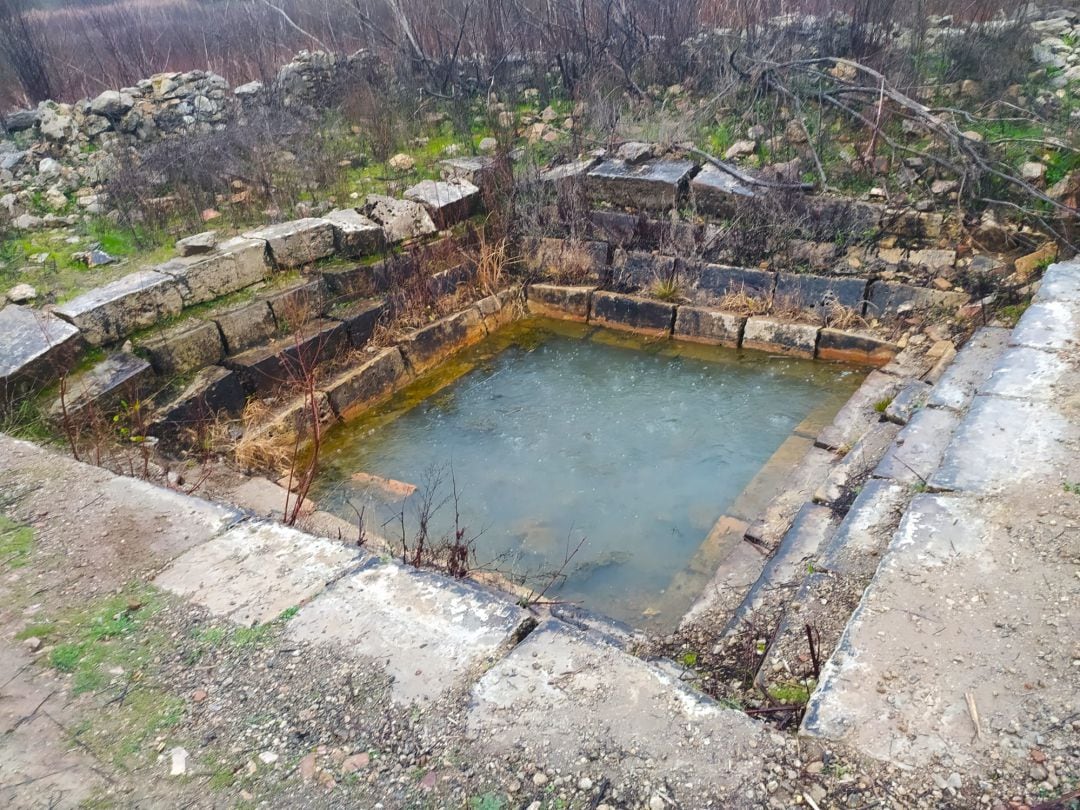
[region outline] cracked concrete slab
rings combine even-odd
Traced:
[[[682,684],[672,670],[641,660],[557,620],[548,620],[483,676],[473,689],[467,724],[469,735],[492,754],[527,748],[534,757],[570,771],[582,768],[590,751],[609,749],[622,751],[625,760],[663,762],[665,770],[712,792],[716,799],[742,800],[744,787],[760,773],[752,750],[768,742],[765,730],[742,713],[721,706]]]
[[[176,560],[153,581],[155,585],[183,597],[241,625],[250,626],[272,621],[288,608],[305,604],[325,589],[326,585],[367,559],[357,550],[270,522],[245,522],[190,550]]]
[[[467,685],[471,675],[494,660],[503,648],[531,623],[530,615],[512,602],[478,586],[429,572],[390,563],[369,566],[345,577],[298,613],[289,625],[288,637],[294,641],[338,645],[346,656],[371,659],[382,665],[393,677],[392,696],[396,703],[407,704],[435,701],[453,687]]]

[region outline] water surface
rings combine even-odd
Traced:
[[[812,430],[835,413],[862,379],[864,373],[840,366],[667,341],[648,343],[636,337],[564,323],[532,320],[510,326],[396,396],[390,403],[328,434],[314,497],[327,509],[355,522],[356,509],[364,508],[366,526],[388,538],[400,537],[401,492],[353,480],[357,471],[424,487],[436,472],[443,480],[437,502],[451,495],[451,471],[458,492],[461,523],[478,537],[477,560],[512,576],[543,584],[585,538],[552,595],[638,626],[673,626],[693,597],[665,598],[669,585],[685,569],[713,525],[797,426]],[[430,524],[435,536],[453,529],[454,507],[447,501]],[[405,504],[407,534],[413,537],[416,494]]]

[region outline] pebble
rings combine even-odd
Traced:
[[[578,782],[578,789],[582,791],[588,791],[592,789],[593,783],[591,779],[587,777],[582,777]]]
[[[258,757],[263,763],[269,765],[275,763],[279,758],[276,753],[269,751],[261,752]]]
[[[33,652],[37,651],[41,648],[43,643],[41,638],[34,636],[32,636],[25,639],[23,643],[26,648]]]
[[[188,752],[182,747],[174,747],[170,752],[170,776],[180,776],[186,774],[186,764],[188,756]]]
[[[538,772],[534,775],[532,780],[535,786],[540,787],[544,786],[549,780],[548,776],[542,772]]]

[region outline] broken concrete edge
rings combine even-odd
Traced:
[[[776,318],[728,312],[716,307],[666,302],[640,296],[603,290],[594,285],[579,286],[533,283],[526,287],[527,308],[532,315],[581,322],[653,337],[662,336],[681,341],[746,349],[853,365],[880,367],[892,361],[900,352],[899,347],[890,342],[854,331],[842,330]]]

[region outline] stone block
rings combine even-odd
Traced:
[[[971,336],[934,386],[927,403],[930,407],[949,408],[959,411],[966,409],[978,389],[991,374],[998,359],[1010,339],[1009,329],[997,327],[982,327]]]
[[[464,180],[479,188],[482,199],[487,199],[497,191],[497,183],[496,164],[493,158],[485,156],[468,156],[441,160],[439,163],[442,180]]]
[[[227,358],[224,364],[238,373],[246,391],[262,396],[271,394],[298,383],[305,373],[326,360],[336,357],[346,344],[347,337],[343,323],[318,319],[307,324],[296,334]]]
[[[873,472],[874,477],[892,480],[914,486],[923,486],[937,468],[956,428],[960,421],[959,414],[951,410],[932,408],[923,408],[915,412],[898,436],[895,444],[888,449]]]
[[[155,586],[183,597],[218,616],[222,616],[241,626],[249,627],[273,621],[287,609],[306,604],[325,589],[327,584],[363,562],[365,558],[356,550],[339,543],[311,536],[275,523],[251,522],[240,523],[212,540],[187,551],[168,566],[154,581]]]
[[[335,244],[335,234],[333,225],[324,219],[307,218],[275,224],[246,233],[245,238],[263,240],[267,245],[271,259],[277,267],[287,268],[298,267],[313,263],[334,254]]]
[[[900,389],[903,381],[875,369],[863,381],[861,385],[835,416],[831,424],[822,430],[816,440],[817,446],[835,452],[843,452],[854,446],[870,425],[880,420],[879,403],[892,399]]]
[[[736,214],[740,206],[756,196],[752,187],[744,184],[728,173],[711,164],[705,164],[689,183],[690,193],[697,212],[720,218],[730,218]]]
[[[404,197],[424,206],[437,228],[447,229],[469,218],[478,209],[480,201],[480,189],[466,180],[459,179],[450,181],[424,180],[404,192]]]
[[[213,252],[170,261],[155,268],[158,272],[172,276],[177,282],[186,307],[212,300],[263,281],[269,272],[269,266],[266,261],[266,243],[260,240],[237,237],[221,243]]]
[[[548,284],[532,284],[526,290],[528,311],[532,314],[568,320],[584,322],[588,320],[590,308],[590,298],[596,287],[582,287],[560,286]]]
[[[636,288],[645,289],[658,282],[667,282],[674,279],[676,270],[676,261],[674,257],[638,251],[630,251],[616,250],[612,263],[611,276],[613,284],[622,289]]]
[[[1056,263],[1047,268],[1039,285],[1039,289],[1033,299],[1035,304],[1047,301],[1055,301],[1080,303],[1080,259],[1073,260]]]
[[[902,426],[907,425],[913,416],[926,402],[932,387],[926,382],[919,380],[912,380],[903,386],[886,408],[885,417],[889,421]]]
[[[681,340],[738,348],[742,340],[743,332],[747,320],[746,316],[722,312],[715,310],[684,305],[678,307],[674,328],[674,338]]]
[[[383,349],[361,365],[344,373],[326,384],[325,391],[329,402],[335,414],[342,420],[347,420],[390,395],[407,381],[408,374],[402,354],[397,347]]]
[[[219,362],[225,352],[218,325],[209,321],[199,321],[194,324],[187,324],[150,339],[140,342],[139,347],[145,352],[158,375],[169,376],[201,368]]]
[[[335,253],[340,257],[358,258],[382,252],[386,246],[386,238],[381,226],[352,208],[334,210],[322,217],[331,224],[334,231]]]
[[[49,414],[55,420],[62,419],[65,413],[70,417],[87,411],[91,406],[98,415],[105,414],[122,402],[133,403],[139,401],[147,390],[154,376],[149,362],[130,353],[116,352],[87,370],[68,377],[65,385],[63,401],[58,397],[50,407]]]
[[[326,295],[325,284],[321,276],[291,285],[286,289],[267,294],[260,297],[267,302],[273,314],[279,333],[291,331],[296,326],[322,315],[326,309]]]
[[[590,322],[616,329],[654,334],[670,335],[672,330],[675,318],[675,305],[650,299],[599,290],[592,295]]]
[[[754,316],[748,319],[744,327],[742,344],[743,348],[808,358],[814,358],[820,328],[815,325],[789,322],[767,317]]]
[[[888,321],[912,312],[930,312],[939,311],[943,314],[950,314],[969,300],[968,293],[948,292],[894,282],[872,281],[867,295],[866,318]]]
[[[470,308],[446,317],[428,326],[414,331],[405,337],[399,345],[407,361],[413,372],[419,374],[431,368],[460,349],[481,339],[486,334],[479,311],[474,308]]]
[[[815,502],[823,504],[835,504],[842,501],[858,487],[872,472],[885,454],[892,446],[900,430],[900,425],[887,421],[879,421],[871,424],[863,435],[854,445],[833,467],[826,479],[815,492],[814,497]]]
[[[77,327],[49,313],[13,304],[0,309],[0,402],[12,399],[25,393],[48,385],[72,368],[84,345]]]
[[[849,331],[823,327],[819,337],[817,349],[817,358],[823,360],[881,367],[888,364],[901,350],[895,344],[878,338]]]
[[[375,262],[340,268],[336,267],[325,270],[321,274],[326,287],[328,297],[334,302],[338,302],[363,297],[371,297],[387,288],[387,261]]]
[[[619,160],[607,160],[588,172],[586,182],[586,190],[590,201],[605,202],[617,207],[627,207],[637,209],[665,210],[678,206],[685,197],[690,179],[696,171],[697,165],[689,161],[675,160],[660,160],[631,165]]]
[[[643,236],[642,231],[645,216],[621,212],[601,210],[590,210],[588,214],[589,232],[594,238],[607,243],[616,248],[629,249],[639,243]]]
[[[588,157],[583,159],[559,165],[545,170],[539,173],[538,180],[541,184],[564,188],[584,184],[588,174],[600,161],[594,157]]]
[[[393,244],[422,237],[435,233],[437,229],[426,209],[419,203],[409,200],[401,200],[380,195],[368,195],[363,208],[363,213],[382,227],[387,242]]]
[[[537,240],[531,247],[526,257],[526,265],[532,270],[552,279],[567,279],[579,281],[601,281],[607,278],[609,271],[608,265],[609,247],[606,242],[589,240],[581,241],[547,238]]]
[[[683,283],[688,295],[703,302],[717,303],[729,294],[742,295],[761,301],[768,301],[773,296],[776,280],[776,273],[753,269],[732,267],[702,262],[690,262],[684,264],[680,272],[680,279]]]
[[[471,583],[395,563],[368,566],[341,579],[294,617],[287,627],[287,641],[296,644],[332,644],[359,662],[377,662],[391,678],[391,697],[399,706],[434,702],[452,689],[464,687],[470,674],[484,667],[526,626],[533,624],[529,614],[510,601]]]
[[[999,357],[990,376],[979,387],[977,393],[1018,399],[1059,400],[1067,398],[1072,391],[1079,390],[1080,364],[1069,358],[1067,353],[1051,352],[1024,347],[1010,347]]]
[[[231,416],[241,413],[246,403],[246,398],[237,373],[219,366],[211,366],[198,371],[193,380],[176,396],[171,399],[157,411],[152,421],[151,434],[166,440],[173,440],[185,434],[196,434],[214,421],[218,414],[223,412]]]
[[[863,310],[868,280],[861,278],[847,278],[818,276],[807,274],[779,273],[774,295],[778,301],[822,314],[829,314],[834,303],[861,315]]]
[[[118,280],[80,295],[55,309],[56,314],[78,327],[89,344],[97,346],[117,341],[138,330],[180,313],[184,304],[177,280],[170,276],[150,270],[134,272]]]
[[[227,354],[235,354],[270,340],[276,333],[276,322],[271,309],[266,301],[259,300],[250,304],[214,315],[213,318],[221,332]]]
[[[357,348],[364,346],[371,338],[379,321],[387,312],[387,305],[384,299],[363,299],[335,309],[332,314],[333,318],[340,321],[345,325],[350,345]]]

